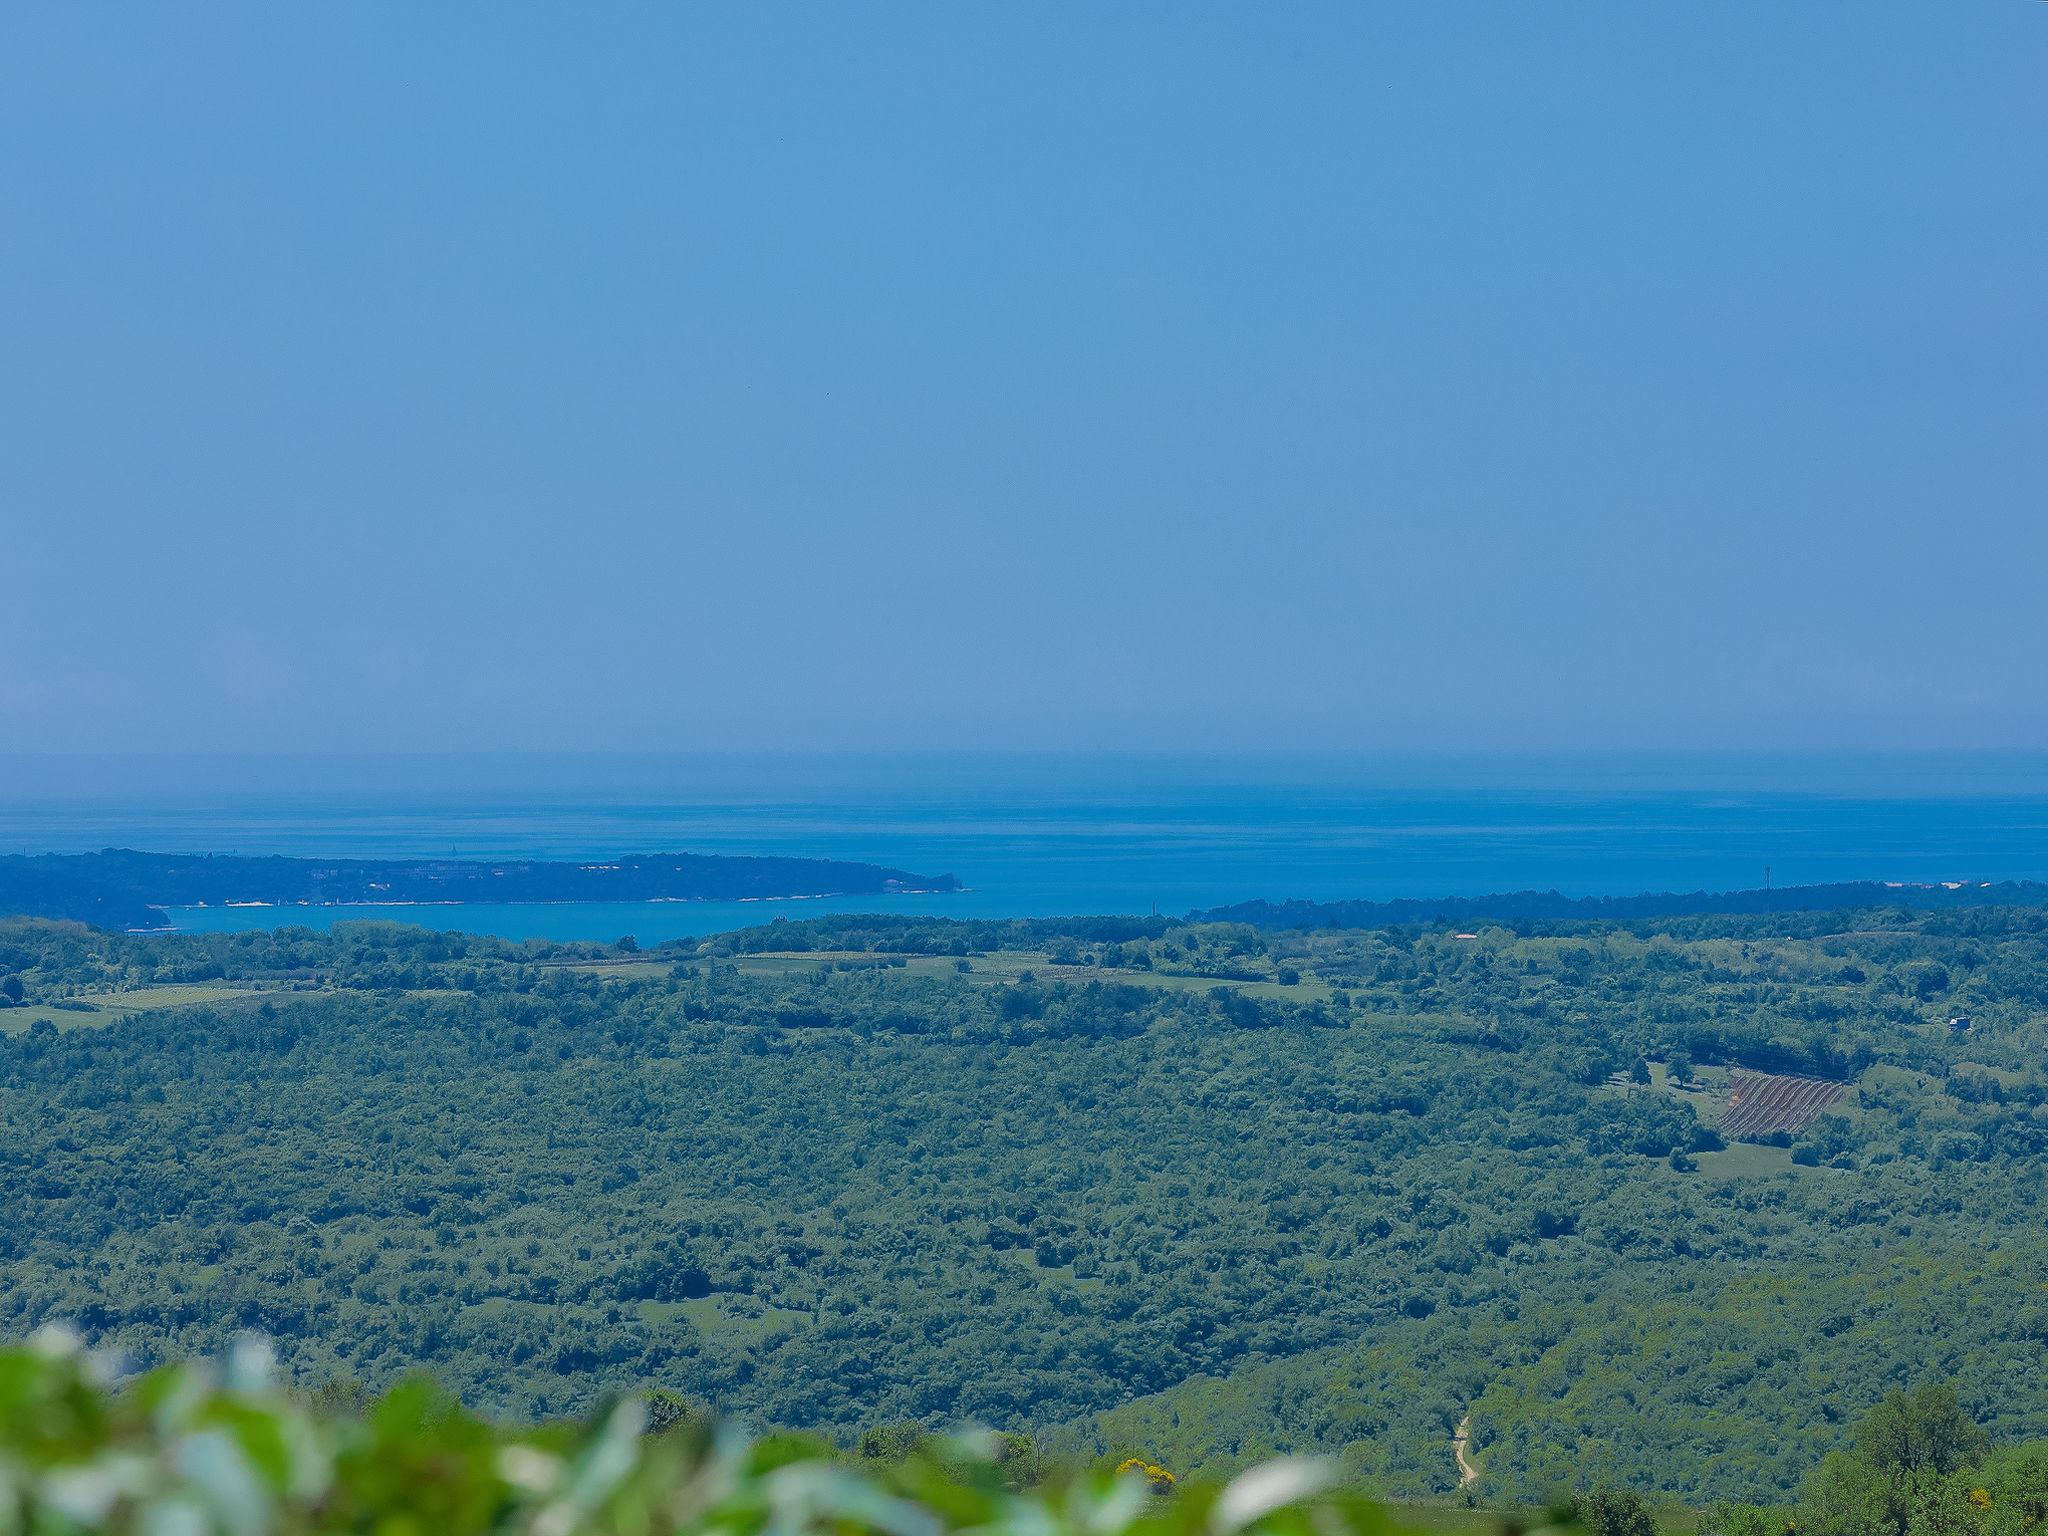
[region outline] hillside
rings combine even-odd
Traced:
[[[748,1419],[852,1437],[876,1424],[981,1422],[1218,1473],[1275,1450],[1325,1449],[1368,1486],[1403,1495],[1455,1492],[1451,1432],[1468,1412],[1483,1497],[1532,1500],[1583,1469],[1690,1498],[1787,1496],[1889,1386],[1954,1376],[1973,1415],[2006,1440],[2048,1434],[2048,1256],[2041,1236],[2048,1134],[2048,911],[1998,908],[1553,925],[1548,931],[1286,931],[1155,921],[991,924],[844,919],[789,924],[646,954],[465,938],[379,924],[236,935],[124,936],[51,923],[2,923],[0,1033],[0,1334],[65,1317],[144,1362],[216,1347],[244,1327],[270,1332],[299,1379],[387,1383],[424,1364],[480,1409],[517,1418],[561,1415],[629,1386],[662,1385]],[[1745,1143],[1721,1130],[1738,1071],[1843,1083],[1814,1118]]]

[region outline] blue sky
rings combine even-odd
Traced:
[[[15,751],[375,751],[938,747],[1418,749],[2048,747],[2048,280],[2048,5],[2027,3],[985,5],[12,7],[0,20],[0,740]]]

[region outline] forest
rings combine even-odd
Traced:
[[[818,918],[669,946],[520,944],[369,923],[227,935],[138,936],[27,919],[0,928],[0,1336],[63,1320],[143,1365],[210,1351],[256,1329],[307,1388],[374,1393],[423,1366],[477,1411],[515,1422],[579,1413],[615,1393],[659,1389],[758,1427],[809,1431],[849,1446],[890,1426],[989,1425],[1066,1456],[1139,1455],[1192,1476],[1223,1476],[1280,1451],[1325,1452],[1353,1485],[1393,1497],[1460,1493],[1451,1436],[1467,1424],[1476,1500],[1530,1503],[1597,1484],[1768,1509],[1795,1504],[1889,1393],[1948,1382],[1991,1444],[2048,1436],[2048,1241],[2041,1206],[2048,1139],[2048,910],[1984,905],[1330,930],[1144,919]],[[1758,1079],[1835,1085],[1750,1141],[1723,1132],[1730,1095]]]

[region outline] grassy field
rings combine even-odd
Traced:
[[[998,951],[972,956],[964,973],[956,957],[921,955],[889,956],[863,951],[808,951],[744,954],[733,962],[745,974],[762,977],[809,975],[822,967],[875,970],[907,977],[958,977],[984,985],[1010,985],[1029,973],[1041,980],[1084,984],[1091,981],[1172,990],[1205,990],[1224,985],[1258,998],[1310,1002],[1329,999],[1331,987],[1311,977],[1292,984],[1167,974],[1146,970],[1054,963],[1044,952]],[[61,1007],[43,1003],[0,1011],[0,1034],[23,1032],[42,1019],[61,1030],[104,1026],[145,1010],[290,995],[289,988],[214,983],[148,987],[119,992],[78,994]],[[575,962],[565,968],[623,981],[665,979],[676,961],[642,959]],[[454,995],[448,988],[415,990],[414,995]]]
[[[1725,1149],[1694,1154],[1701,1175],[1732,1177],[1748,1177],[1790,1173],[1820,1177],[1831,1171],[1815,1167],[1803,1167],[1792,1162],[1790,1149],[1754,1143],[1732,1142]]]
[[[816,1321],[809,1312],[761,1304],[748,1297],[717,1295],[679,1302],[643,1301],[636,1304],[637,1313],[649,1324],[657,1325],[676,1317],[686,1318],[705,1336],[727,1342],[743,1343],[758,1337],[780,1325],[803,1326]]]
[[[79,993],[63,1000],[63,1006],[42,1002],[0,1012],[0,1034],[23,1033],[39,1020],[47,1020],[60,1030],[104,1027],[141,1012],[203,1004],[214,1004],[308,995],[303,987],[273,986],[227,983],[204,983],[145,987],[117,992]],[[468,995],[458,989],[446,988],[409,989],[406,995],[420,997]],[[323,987],[318,990],[329,993],[342,989]]]
[[[1148,987],[1158,990],[1207,990],[1222,985],[1259,998],[1305,1002],[1327,1000],[1332,991],[1325,983],[1310,977],[1286,986],[1276,981],[1246,981],[1207,976],[1173,974],[1155,970],[1087,965],[1055,964],[1044,952],[1018,951],[996,951],[971,957],[969,978],[992,983],[1013,982],[1027,972],[1042,980],[1084,984],[1091,981]],[[955,962],[948,958],[937,963],[950,969]]]
[[[1168,990],[1206,990],[1224,985],[1253,997],[1306,1003],[1328,1000],[1333,991],[1325,982],[1309,977],[1288,985],[1275,981],[1248,981],[1198,975],[1180,975],[1141,969],[1054,963],[1045,952],[1011,950],[986,952],[968,957],[964,972],[957,957],[924,955],[889,956],[866,951],[802,951],[753,953],[736,956],[732,962],[743,974],[762,977],[803,976],[823,968],[872,969],[909,977],[962,977],[988,986],[1013,983],[1028,973],[1040,980],[1084,984],[1091,981]],[[574,962],[566,968],[622,980],[656,979],[667,975],[675,961],[608,961]]]
[[[71,1006],[30,1005],[0,1012],[0,1033],[20,1033],[45,1019],[61,1030],[103,1026],[140,1011],[281,995],[281,989],[212,984],[151,986],[117,993],[82,994],[67,1001]]]
[[[638,960],[624,961],[606,960],[568,963],[550,962],[564,969],[588,973],[620,980],[644,980],[664,978],[676,963],[672,961]]]

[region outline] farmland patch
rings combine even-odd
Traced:
[[[1738,1139],[1759,1139],[1778,1134],[1794,1134],[1806,1128],[1843,1095],[1847,1084],[1828,1079],[1737,1070],[1730,1074],[1728,1096],[1719,1126],[1724,1134]]]

